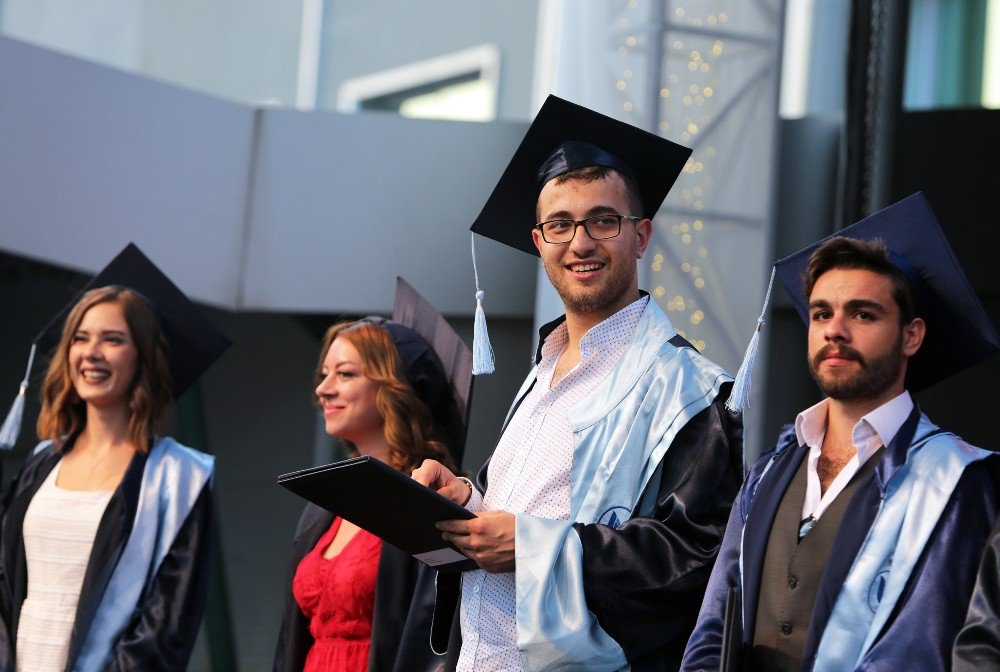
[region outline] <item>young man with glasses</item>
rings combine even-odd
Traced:
[[[425,463],[413,476],[478,514],[474,520],[442,523],[443,534],[483,568],[461,575],[461,616],[448,649],[450,664],[460,670],[677,669],[721,540],[728,512],[741,481],[741,420],[723,409],[732,379],[680,337],[662,310],[638,288],[637,265],[649,245],[654,214],[691,152],[666,140],[551,96],[536,119],[472,230],[539,256],[565,307],[565,315],[542,328],[536,364],[516,398],[498,445],[474,488],[435,463]],[[449,575],[440,575],[436,627],[440,627],[448,596],[459,594]]]

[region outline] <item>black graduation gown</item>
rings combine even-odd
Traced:
[[[1000,518],[998,518],[992,531],[980,565],[978,576],[964,625],[956,639],[953,655],[953,672],[985,672],[989,670],[1000,670]]]
[[[210,485],[206,484],[139,605],[119,605],[134,612],[134,617],[117,642],[108,672],[125,671],[185,670],[190,657],[204,612],[209,575],[212,505]],[[0,525],[0,672],[14,672],[18,621],[27,590],[27,570],[22,531],[24,516],[32,498],[61,457],[51,445],[31,456],[4,496]],[[70,643],[67,670],[72,669],[115,567],[129,537],[135,517],[147,455],[136,452],[118,487],[111,497],[97,529],[94,545],[86,568]]]
[[[724,535],[732,503],[742,485],[742,417],[724,409],[732,386],[727,383],[710,406],[695,416],[679,431],[646,491],[658,493],[653,516],[628,519],[616,529],[601,524],[575,524],[583,549],[583,582],[587,606],[601,626],[622,648],[634,672],[678,670],[687,640],[695,625],[704,592]],[[440,574],[434,625],[434,647],[447,652],[446,670],[455,670],[461,643],[457,603],[460,596],[459,574]],[[488,462],[478,474],[478,488],[486,492]],[[542,328],[540,343],[561,322],[562,318]],[[670,341],[678,347],[692,347],[679,335]]]
[[[379,559],[368,670],[372,672],[419,672],[436,669],[442,663],[442,658],[430,650],[430,623],[433,610],[435,572],[404,552],[387,543],[383,543]],[[309,650],[314,641],[309,631],[309,622],[298,606],[291,591],[292,580],[302,558],[312,550],[334,520],[333,514],[313,504],[308,504],[300,519],[293,540],[293,549],[286,587],[286,604],[273,666],[274,672],[296,672],[302,670]]]

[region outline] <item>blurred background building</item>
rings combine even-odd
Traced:
[[[692,147],[694,154],[657,217],[653,245],[641,264],[641,281],[690,341],[734,372],[755,325],[771,261],[922,188],[995,322],[1000,322],[1000,278],[994,261],[1000,240],[992,197],[1000,182],[1000,0],[542,0],[389,2],[385,0],[0,0],[0,334],[0,389],[15,394],[31,338],[104,262],[133,240],[209,312],[236,345],[178,405],[172,432],[182,441],[217,455],[217,549],[210,607],[192,670],[269,670],[283,602],[291,537],[301,504],[274,484],[276,475],[338,456],[310,402],[319,338],[337,318],[391,312],[393,278],[401,274],[437,305],[465,337],[471,333],[474,288],[467,231],[546,94],[554,93]],[[494,445],[507,405],[531,362],[534,326],[558,315],[559,306],[534,260],[483,239],[476,242],[499,373],[476,381],[466,470],[476,471]],[[755,455],[818,394],[806,372],[804,328],[779,289],[766,318],[765,347],[748,416],[748,453]],[[936,420],[986,448],[996,444],[988,426],[1000,365],[992,361],[921,394],[918,401]],[[4,464],[8,480],[33,444],[31,405],[23,438]]]

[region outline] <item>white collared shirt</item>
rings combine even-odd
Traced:
[[[488,489],[482,498],[475,489],[467,506],[473,512],[498,510],[559,520],[569,520],[571,479],[574,443],[567,412],[593,392],[611,371],[627,348],[649,299],[643,296],[586,332],[580,341],[581,360],[566,376],[550,387],[557,361],[568,345],[568,334],[564,321],[544,341],[533,387],[523,400],[507,426],[490,461],[488,472]],[[491,574],[479,569],[462,575],[461,626],[463,643],[457,667],[458,672],[511,672],[524,670],[517,644],[515,573]]]
[[[852,441],[856,453],[840,471],[826,491],[822,492],[817,468],[827,427],[827,412],[829,399],[824,400],[800,413],[796,418],[795,429],[799,445],[808,445],[810,449],[807,459],[807,488],[802,510],[802,520],[810,516],[818,519],[856,473],[878,449],[891,443],[912,410],[914,405],[910,394],[904,390],[901,394],[862,417],[854,427],[852,433]]]

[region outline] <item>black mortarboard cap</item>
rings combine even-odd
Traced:
[[[0,431],[0,448],[8,449],[13,446],[19,433],[26,389],[36,351],[44,354],[49,352],[58,344],[64,323],[69,313],[86,292],[92,289],[114,285],[126,287],[139,293],[153,308],[169,346],[169,360],[173,383],[173,398],[178,399],[232,344],[169,278],[144,255],[135,244],[129,243],[107,266],[90,280],[85,286],[46,326],[33,340],[26,374],[19,393]]]
[[[408,383],[431,410],[435,425],[451,454],[456,466],[461,466],[467,430],[472,389],[472,353],[439,312],[404,279],[397,277],[393,315],[390,321],[379,318],[363,318],[382,326],[388,331],[400,355],[403,371]]]
[[[108,286],[119,285],[136,291],[149,302],[157,316],[169,346],[170,371],[173,377],[173,395],[175,400],[194,384],[200,377],[231,345],[231,341],[211,323],[202,311],[133,243],[129,243],[104,269],[94,276],[72,301],[60,311],[34,340],[41,352],[48,352],[58,343],[65,320],[73,307],[88,290]]]
[[[531,254],[538,255],[529,233],[536,222],[535,208],[538,194],[546,182],[573,169],[594,165],[608,165],[636,181],[644,203],[644,217],[653,218],[691,154],[691,150],[659,136],[551,95],[542,106],[483,209],[471,227],[472,231]]]
[[[808,261],[813,252],[829,239],[838,236],[870,242],[879,238],[889,251],[890,261],[906,276],[911,288],[917,313],[927,324],[926,337],[919,351],[909,360],[905,385],[912,391],[924,389],[1000,352],[1000,339],[953,252],[925,196],[918,192],[776,263],[775,270],[792,299],[801,319],[809,324],[808,298],[803,295],[803,282]]]

